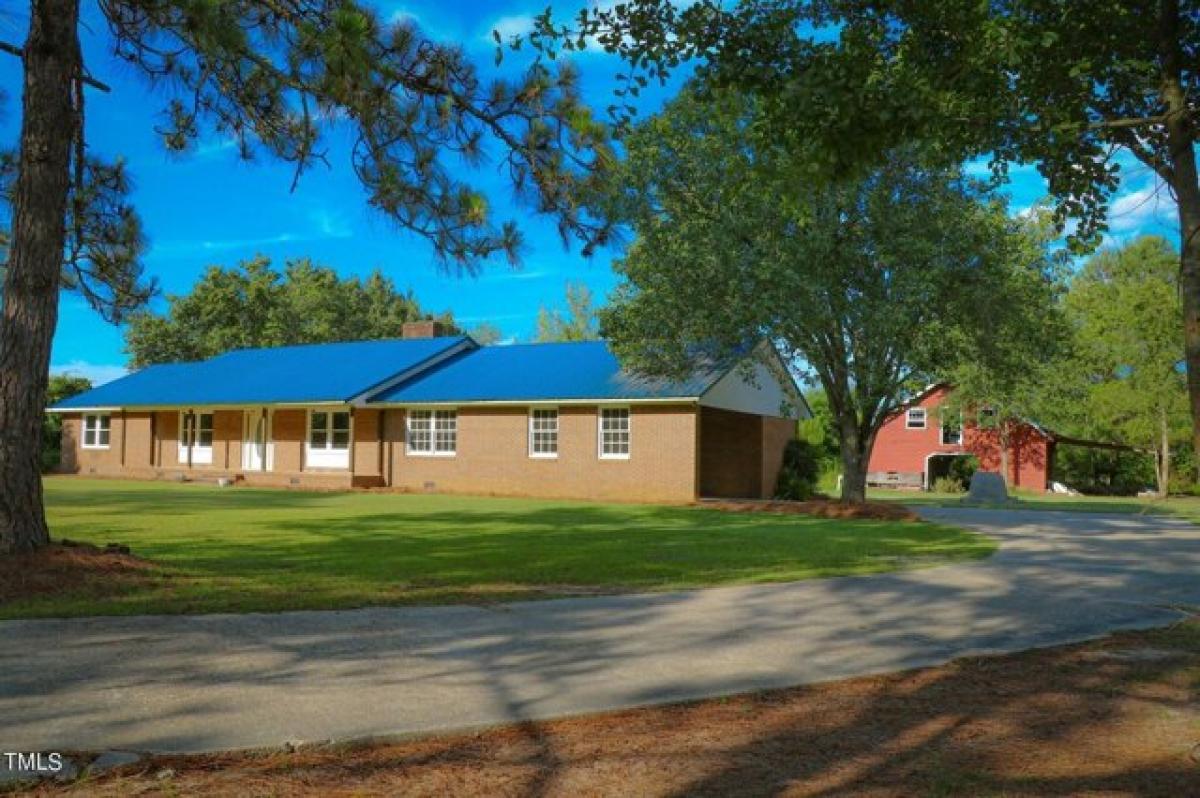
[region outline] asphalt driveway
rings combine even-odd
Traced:
[[[1169,517],[929,508],[930,519],[976,528],[1002,540],[1000,552],[983,562],[882,575],[644,595],[556,600],[499,605],[209,616],[112,618],[0,622],[0,751],[73,750],[201,751],[445,730],[786,686],[937,663],[969,653],[1008,651],[1086,639],[1117,629],[1164,625],[1179,617],[1178,607],[1200,605],[1200,527]]]

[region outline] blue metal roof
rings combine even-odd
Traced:
[[[465,342],[475,346],[467,337],[462,336],[421,339],[394,339],[235,350],[204,361],[151,366],[68,399],[56,405],[55,409],[148,406],[192,406],[346,401]]]
[[[604,342],[588,342],[487,346],[452,357],[405,381],[371,396],[369,402],[415,403],[497,401],[614,400],[634,400],[698,397],[721,376],[720,372],[705,372],[680,382],[635,377],[622,370],[615,356]]]

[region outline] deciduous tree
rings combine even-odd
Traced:
[[[543,13],[528,40],[544,51],[595,46],[621,55],[627,64],[612,112],[623,119],[633,111],[624,101],[651,80],[661,79],[689,60],[708,83],[758,95],[765,104],[764,122],[778,140],[803,142],[810,156],[794,166],[799,175],[835,180],[876,166],[900,144],[917,141],[950,160],[988,156],[998,180],[1012,164],[1033,163],[1047,180],[1060,222],[1078,220],[1070,238],[1079,249],[1095,245],[1104,231],[1108,201],[1124,177],[1116,156],[1124,151],[1151,173],[1176,203],[1181,245],[1179,265],[1182,319],[1195,450],[1200,461],[1200,184],[1196,152],[1200,126],[1200,4],[1195,0],[1013,0],[1003,3],[974,0],[769,0],[720,1],[628,0],[584,8],[565,26]]]
[[[1071,283],[1066,305],[1077,339],[1080,373],[1086,387],[1088,417],[1117,440],[1152,453],[1158,492],[1165,497],[1169,489],[1173,442],[1186,438],[1188,411],[1183,370],[1183,338],[1175,322],[1180,301],[1176,250],[1161,237],[1143,237],[1120,249],[1103,251],[1090,259]]]
[[[144,310],[132,315],[124,337],[133,368],[158,363],[205,359],[236,348],[265,347],[307,343],[399,337],[403,323],[427,316],[411,292],[399,292],[391,280],[377,270],[364,280],[356,277],[342,278],[332,269],[301,259],[289,261],[281,271],[273,268],[268,258],[261,256],[231,268],[211,266],[188,294],[167,296],[167,308],[162,315]],[[439,319],[452,325],[453,319],[446,313]]]
[[[624,141],[629,155],[610,194],[603,200],[605,213],[629,222],[637,236],[617,268],[624,278],[602,318],[603,329],[625,361],[645,372],[682,376],[707,361],[732,359],[763,338],[776,343],[790,361],[808,368],[825,393],[837,425],[843,469],[842,500],[863,502],[868,459],[879,427],[908,389],[927,382],[965,359],[987,359],[996,353],[989,341],[1044,310],[1050,298],[1045,261],[1001,203],[990,200],[955,171],[927,166],[913,150],[895,150],[885,165],[852,182],[814,185],[795,179],[789,147],[761,134],[756,101],[733,93],[706,99],[685,92],[660,116],[632,129]]]
[[[565,314],[559,310],[540,307],[537,319],[536,341],[545,342],[587,341],[599,338],[597,314],[590,289],[585,284],[573,285],[568,283],[566,287],[567,310]]]

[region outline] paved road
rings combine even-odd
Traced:
[[[936,663],[967,653],[1015,650],[1094,637],[1115,629],[1163,625],[1178,616],[1169,606],[1200,605],[1200,529],[1178,520],[1156,517],[953,509],[927,511],[932,519],[978,528],[1003,540],[1001,552],[984,562],[895,574],[671,593],[519,603],[494,607],[409,608],[230,616],[112,618],[0,622],[0,750],[126,749],[154,751],[199,751],[443,730],[785,686]]]

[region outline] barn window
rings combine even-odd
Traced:
[[[906,422],[906,429],[926,429],[926,412],[925,408],[917,407],[907,409]]]

